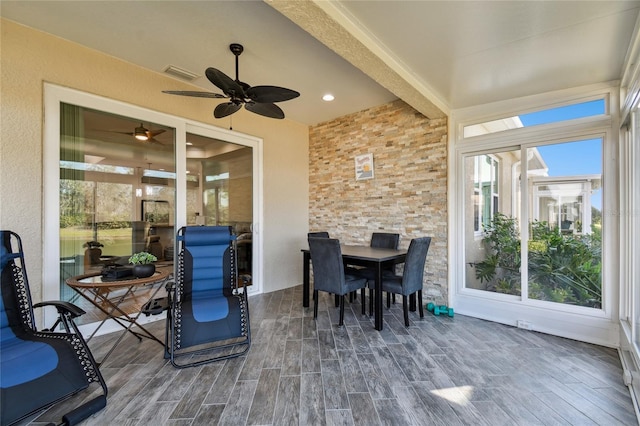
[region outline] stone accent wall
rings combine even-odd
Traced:
[[[400,246],[406,249],[413,237],[432,236],[425,275],[424,299],[447,303],[447,118],[429,120],[402,101],[398,101],[372,108],[311,127],[309,135],[309,182],[310,186],[309,231],[326,231],[346,244],[368,244],[372,232],[396,232],[401,234]],[[374,179],[355,181],[354,156],[372,153],[374,158]]]

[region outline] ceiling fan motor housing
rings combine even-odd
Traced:
[[[231,43],[229,47],[231,51],[236,57],[240,55],[243,51],[244,49],[242,45],[237,43]]]

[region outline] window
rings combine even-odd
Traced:
[[[582,118],[591,117],[604,114],[606,105],[604,99],[598,99],[589,101],[576,103],[559,107],[555,107],[518,115],[466,126],[463,129],[463,137],[465,138],[501,132],[513,129],[554,123]]]
[[[613,128],[616,114],[608,109],[616,100],[612,88],[602,91],[586,90],[582,101],[563,98],[564,92],[544,94],[532,99],[521,98],[452,112],[452,129],[461,131],[480,122],[488,122],[487,118],[517,118],[522,125],[500,131],[479,133],[475,138],[457,131],[451,151],[457,157],[452,161],[451,244],[451,293],[449,301],[460,313],[590,342],[614,342],[617,337],[612,306],[616,267],[611,248],[615,248],[616,215],[606,213],[615,207],[615,167],[611,167],[617,130]],[[567,105],[580,106],[584,111],[571,112]],[[549,116],[535,115],[535,111],[546,111]]]
[[[488,155],[482,155],[474,157],[474,232],[481,233],[490,223],[494,215],[498,210],[499,194],[499,161],[494,156]]]
[[[490,255],[496,245],[485,238],[494,230],[501,229],[501,243],[509,235],[515,235],[518,231],[519,224],[508,198],[518,197],[509,192],[513,186],[509,164],[516,164],[520,154],[519,151],[502,151],[489,154],[470,155],[465,158],[465,197],[466,203],[472,203],[473,209],[465,207],[465,233],[464,242],[466,270],[465,287],[470,289],[513,294],[518,294],[520,289],[517,256],[510,256],[516,253],[518,242],[514,239],[510,239],[511,245],[508,250],[511,254],[506,256],[515,272],[509,284],[492,279],[487,259],[493,260],[498,258]],[[505,171],[501,174],[500,167],[506,165]],[[504,203],[499,202],[502,195]]]

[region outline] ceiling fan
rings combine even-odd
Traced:
[[[154,137],[165,132],[165,129],[151,130],[148,129],[143,126],[143,123],[140,123],[140,126],[136,127],[133,132],[112,131],[115,133],[118,133],[133,136],[138,140],[144,142],[148,142],[157,144],[162,145],[160,141],[156,140]]]
[[[243,104],[247,110],[266,117],[280,119],[284,119],[284,112],[274,103],[291,100],[299,96],[299,92],[276,86],[251,86],[239,80],[238,67],[238,58],[245,48],[240,44],[234,43],[230,45],[231,52],[235,55],[236,75],[235,81],[222,72],[214,68],[207,68],[205,74],[209,81],[220,89],[225,95],[210,92],[190,91],[163,91],[163,93],[186,96],[209,98],[228,98],[229,102],[218,104],[214,110],[214,118],[220,118],[228,116],[238,111]]]

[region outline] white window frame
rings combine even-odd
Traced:
[[[449,271],[449,304],[462,314],[516,326],[524,324],[534,330],[602,345],[616,347],[619,341],[618,307],[616,302],[618,298],[617,235],[617,218],[614,213],[616,202],[617,171],[614,163],[617,138],[618,114],[616,106],[618,102],[618,87],[613,84],[599,84],[591,86],[538,95],[453,111],[450,119],[449,162],[449,193],[454,195],[449,199],[449,254],[451,261]],[[521,158],[525,158],[526,149],[542,145],[589,139],[603,138],[603,206],[610,206],[603,211],[603,309],[584,308],[538,301],[514,296],[464,288],[465,278],[464,164],[463,157],[512,149],[521,149]],[[563,122],[507,130],[497,133],[464,138],[463,126],[499,119],[534,110],[573,104],[596,99],[605,99],[605,114]],[[524,197],[521,213],[528,215],[528,200]],[[523,267],[523,294],[527,294],[526,271]],[[528,240],[528,228],[523,226],[521,235],[523,242]],[[522,244],[522,257],[527,256],[527,244]],[[527,175],[526,165],[522,164],[521,173]],[[521,193],[526,193],[525,183],[521,182]]]
[[[640,89],[636,87],[636,93],[629,95],[634,99],[626,107],[624,112],[626,117],[625,124],[620,130],[620,169],[619,173],[620,183],[620,229],[619,238],[621,251],[620,262],[620,281],[621,285],[620,304],[620,345],[625,384],[629,385],[637,416],[640,416],[639,404],[640,396],[640,351],[639,340],[635,337],[640,335],[640,326],[636,319],[640,317],[640,254],[640,172],[637,167],[640,162],[640,134],[637,130],[640,126],[640,101],[635,95],[640,94]],[[640,85],[640,79],[635,82]]]

